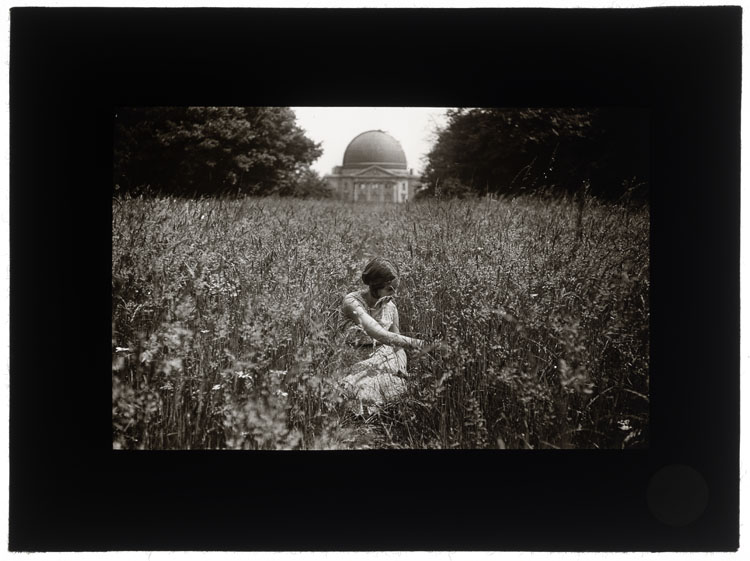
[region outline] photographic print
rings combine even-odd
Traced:
[[[172,107],[117,107],[114,116],[114,166],[112,210],[112,444],[115,449],[367,450],[371,449],[644,449],[649,444],[649,112],[630,107]]]
[[[10,22],[10,266],[9,551],[736,551],[739,541],[739,295],[741,8],[733,7],[640,9],[12,9]]]

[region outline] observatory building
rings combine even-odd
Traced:
[[[357,135],[348,145],[344,153],[342,166],[334,166],[331,174],[324,176],[325,180],[337,198],[347,201],[382,203],[386,202],[401,203],[412,199],[420,183],[420,177],[413,174],[411,169],[407,169],[407,164],[405,154],[399,142],[388,134],[380,130],[370,130]]]

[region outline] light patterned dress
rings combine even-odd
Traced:
[[[382,344],[372,339],[360,326],[341,316],[345,340],[348,344],[358,347],[362,350],[363,359],[348,368],[341,382],[347,396],[358,399],[360,403],[380,405],[404,394],[406,390],[407,362],[406,354],[403,348]],[[398,318],[398,312],[395,304],[391,298],[384,298],[373,308],[368,308],[367,304],[358,293],[352,293],[362,306],[384,329],[389,330]]]

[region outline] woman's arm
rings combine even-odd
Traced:
[[[422,340],[408,337],[386,330],[375,320],[367,312],[358,301],[352,298],[345,298],[343,306],[344,314],[356,324],[361,326],[366,333],[374,339],[384,344],[403,347],[419,348],[426,344]]]

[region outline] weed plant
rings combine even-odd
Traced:
[[[398,205],[374,205],[268,198],[183,199],[169,198],[123,198],[113,200],[112,315],[113,447],[127,449],[546,448],[636,448],[648,446],[649,392],[649,210],[584,200],[545,200],[531,198],[428,201]],[[352,415],[336,388],[335,373],[355,359],[338,341],[335,322],[342,296],[362,286],[358,276],[373,255],[386,255],[401,265],[402,278],[398,301],[402,333],[444,343],[439,349],[409,353],[409,393],[365,419]]]

